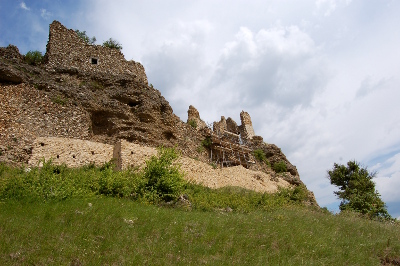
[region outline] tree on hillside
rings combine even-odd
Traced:
[[[76,30],[75,31],[77,34],[85,43],[90,44],[94,44],[96,41],[96,37],[94,36],[90,38],[91,37],[87,36],[86,31],[82,31]]]
[[[334,163],[333,169],[328,171],[328,178],[330,179],[330,183],[339,187],[340,191],[333,192],[341,199],[340,208],[341,211],[348,210],[359,212],[367,215],[372,218],[375,217],[380,218],[391,219],[391,217],[387,211],[385,203],[381,200],[380,195],[375,189],[375,184],[372,180],[376,174],[375,172],[369,173],[367,169],[360,166],[359,162],[353,161],[348,161],[347,166]]]

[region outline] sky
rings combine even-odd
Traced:
[[[330,184],[327,173],[335,163],[344,164],[355,159],[372,172],[376,171],[376,187],[392,216],[400,217],[400,156],[400,15],[400,0],[255,0],[251,1],[225,0],[149,0],[145,1],[127,0],[50,0],[36,1],[0,0],[0,47],[15,44],[23,55],[32,49],[45,52],[50,22],[56,19],[68,28],[85,30],[89,37],[96,36],[98,45],[111,37],[121,43],[126,60],[140,61],[145,67],[149,82],[168,100],[174,111],[183,121],[187,120],[188,105],[196,106],[202,119],[209,123],[220,120],[221,116],[230,117],[240,124],[240,113],[243,109],[250,114],[256,135],[262,136],[265,142],[275,144],[281,148],[291,163],[297,166],[301,179],[314,194],[320,206],[336,212],[340,202],[333,193],[338,188]]]

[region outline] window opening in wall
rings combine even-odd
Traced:
[[[98,59],[96,58],[91,58],[91,64],[98,64]]]

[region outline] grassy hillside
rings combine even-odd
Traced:
[[[74,169],[45,163],[42,168],[12,168],[0,163],[0,265],[200,265],[204,264],[219,265],[378,265],[384,262],[395,264],[400,261],[400,228],[398,222],[381,222],[369,220],[352,213],[337,215],[319,209],[303,206],[302,201],[307,198],[307,191],[300,186],[293,189],[286,189],[272,195],[259,193],[236,187],[231,187],[215,190],[184,182],[178,168],[171,163],[176,156],[168,149],[150,160],[143,172],[133,169],[115,173],[109,163],[101,167],[90,166]]]
[[[0,265],[7,265],[189,265],[200,265],[204,264],[219,265],[379,265],[382,258],[394,258],[400,254],[400,229],[398,225],[367,220],[351,215],[334,215],[297,206],[286,207],[270,211],[253,211],[248,213],[195,211],[185,211],[181,209],[160,207],[134,202],[130,200],[107,197],[95,197],[93,198],[77,198],[54,202],[24,202],[8,201],[0,203]]]

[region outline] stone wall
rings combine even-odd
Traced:
[[[227,125],[226,120],[224,116],[221,116],[221,120],[218,122],[214,122],[213,125],[213,132],[217,134],[217,135],[222,134],[227,130]]]
[[[78,167],[92,163],[99,165],[109,161],[113,158],[113,152],[114,146],[112,145],[89,141],[85,140],[54,137],[39,137],[34,141],[32,155],[28,164],[33,166],[40,165],[39,163],[43,158],[47,161],[51,159],[54,164],[65,164],[70,167]]]
[[[124,55],[117,49],[112,49],[98,45],[91,45],[86,43],[76,34],[74,30],[65,28],[59,21],[54,21],[50,25],[49,40],[46,49],[46,53],[45,57],[47,62],[46,69],[50,71],[78,72],[89,73],[105,73],[114,75],[125,74],[134,75],[138,82],[148,83],[144,67],[138,62],[125,60]]]
[[[120,140],[121,150],[121,160],[122,164],[121,167],[122,169],[133,168],[137,167],[141,169],[145,166],[145,161],[149,160],[152,156],[157,155],[157,151],[155,148],[143,146],[133,143],[129,142],[125,140]]]
[[[0,149],[2,145],[7,150],[0,153],[0,161],[5,161],[9,162],[16,161],[27,163],[29,159],[32,145],[37,137],[58,137],[69,138],[90,139],[91,135],[89,127],[91,123],[89,114],[81,106],[75,106],[73,101],[65,98],[62,94],[55,93],[54,96],[45,94],[45,92],[25,83],[15,85],[0,85]],[[56,103],[57,100],[63,103]]]
[[[232,118],[228,117],[227,121],[226,119],[227,131],[228,131],[235,134],[239,134],[239,129],[237,124]]]
[[[152,156],[157,154],[157,150],[154,148],[143,146],[129,142],[125,140],[118,140],[115,145],[103,144],[103,143],[77,139],[73,139],[54,137],[39,137],[34,141],[32,155],[28,163],[28,164],[33,166],[42,165],[41,160],[45,159],[47,161],[51,159],[53,163],[59,165],[64,163],[70,167],[79,167],[93,163],[96,165],[101,165],[113,159],[116,165],[116,170],[131,168],[143,168],[145,165],[145,161],[149,160]]]
[[[223,134],[225,130],[226,131],[236,134],[240,134],[242,139],[246,139],[248,140],[252,139],[255,135],[250,115],[246,112],[242,111],[240,114],[241,121],[241,125],[239,127],[237,124],[232,118],[225,119],[225,117],[221,115],[221,120],[218,122],[214,122],[213,125],[213,129],[214,133],[219,134]]]

